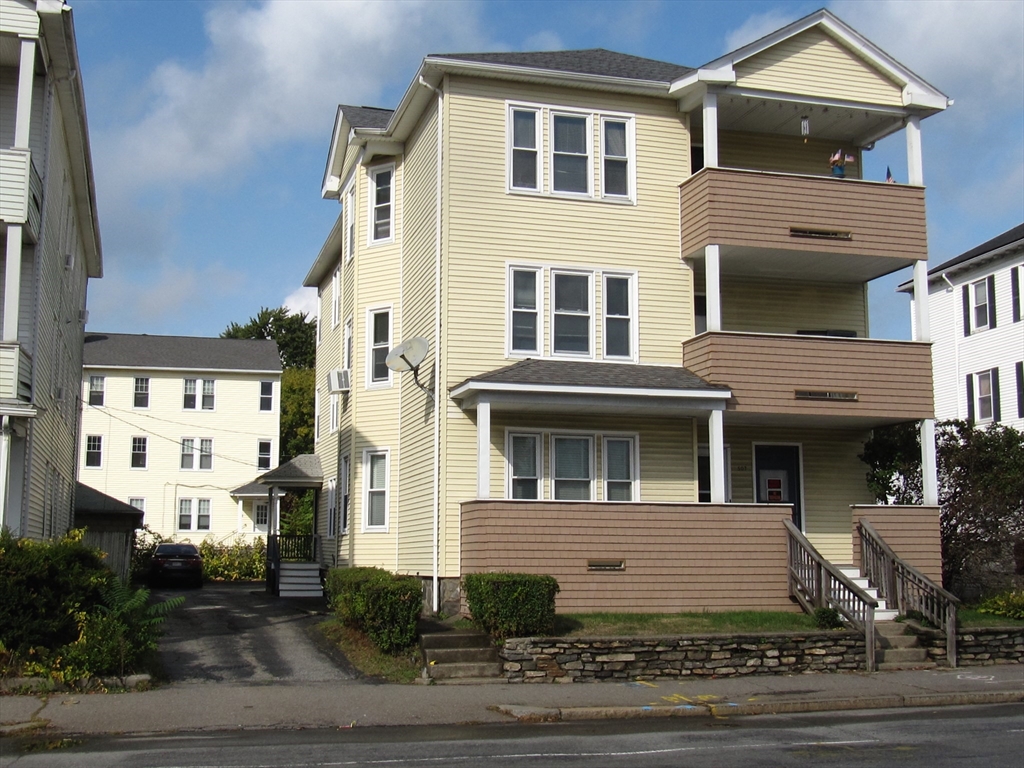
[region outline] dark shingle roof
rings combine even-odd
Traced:
[[[387,127],[394,110],[381,108],[344,105],[339,105],[344,116],[353,128],[360,128],[383,129]]]
[[[960,255],[929,270],[930,275],[939,274],[959,265],[1020,240],[1024,239],[1024,222],[980,245],[973,248]]]
[[[660,366],[572,361],[527,359],[499,369],[470,378],[453,388],[454,390],[470,381],[533,385],[650,389],[728,390],[729,388],[710,384],[681,366]]]
[[[134,519],[137,527],[141,527],[144,515],[143,511],[81,483],[76,481],[75,502],[75,515],[114,515],[123,516],[127,519]]]
[[[597,48],[592,49],[561,51],[485,53],[432,54],[431,58],[447,59],[496,64],[533,69],[539,69],[668,83],[693,71],[693,68]]]
[[[269,340],[224,339],[220,338],[121,334],[87,333],[85,337],[83,363],[87,366],[96,366],[206,370],[241,370],[277,372],[282,368],[276,342]]]
[[[260,476],[256,481],[266,486],[284,486],[305,487],[318,486],[322,483],[323,474],[319,457],[315,454],[302,454]]]

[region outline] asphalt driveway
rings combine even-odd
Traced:
[[[322,601],[276,598],[265,593],[260,583],[208,583],[201,589],[158,589],[153,591],[154,600],[183,594],[186,604],[168,616],[158,652],[164,673],[171,682],[211,682],[253,683],[355,681],[355,676],[342,655],[323,642],[315,627],[324,617],[310,614],[310,609],[322,608]]]

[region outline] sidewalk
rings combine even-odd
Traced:
[[[370,684],[361,682],[266,684],[180,683],[150,691],[115,694],[63,694],[0,697],[0,734],[10,735],[37,728],[60,734],[120,734],[282,728],[344,728],[366,726],[481,723],[671,716],[721,716],[841,710],[1024,702],[1024,665],[995,666],[861,674],[824,674],[631,683],[410,686]]]

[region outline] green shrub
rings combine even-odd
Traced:
[[[982,602],[977,608],[979,612],[1016,619],[1024,619],[1024,591],[1009,591],[989,598]]]
[[[412,576],[393,576],[387,579],[372,579],[365,582],[362,591],[363,628],[370,640],[384,653],[394,654],[412,645],[417,640],[417,621],[422,608],[422,588],[420,580]]]
[[[42,542],[14,538],[9,531],[3,530],[0,535],[0,643],[12,653],[23,654],[35,647],[54,649],[75,641],[79,634],[78,615],[87,613],[102,602],[102,589],[116,582],[116,576],[104,565],[102,553],[81,543],[83,531],[72,531],[58,540]]]
[[[829,630],[843,628],[844,624],[840,614],[835,608],[827,607],[820,607],[815,610],[813,615],[816,623],[820,629]]]
[[[366,585],[372,582],[391,579],[392,575],[388,570],[372,567],[352,567],[329,569],[326,580],[326,587],[329,607],[335,612],[339,620],[348,627],[363,628],[366,606],[366,601],[363,593]]]
[[[474,623],[497,640],[511,637],[549,634],[553,631],[555,612],[555,596],[559,591],[559,585],[552,576],[511,573],[482,573],[466,575],[463,580],[468,604]]]
[[[200,543],[199,549],[203,559],[203,571],[205,579],[215,579],[231,581],[264,580],[266,572],[266,543],[261,537],[248,542],[240,538],[229,544],[218,544],[206,539]]]
[[[148,576],[153,555],[158,544],[169,540],[145,525],[141,531],[136,531],[133,542],[130,566],[130,580],[135,581],[144,581]]]

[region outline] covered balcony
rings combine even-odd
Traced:
[[[16,342],[2,341],[0,345],[0,401],[19,401],[26,404],[31,403],[32,358],[22,345]]]

